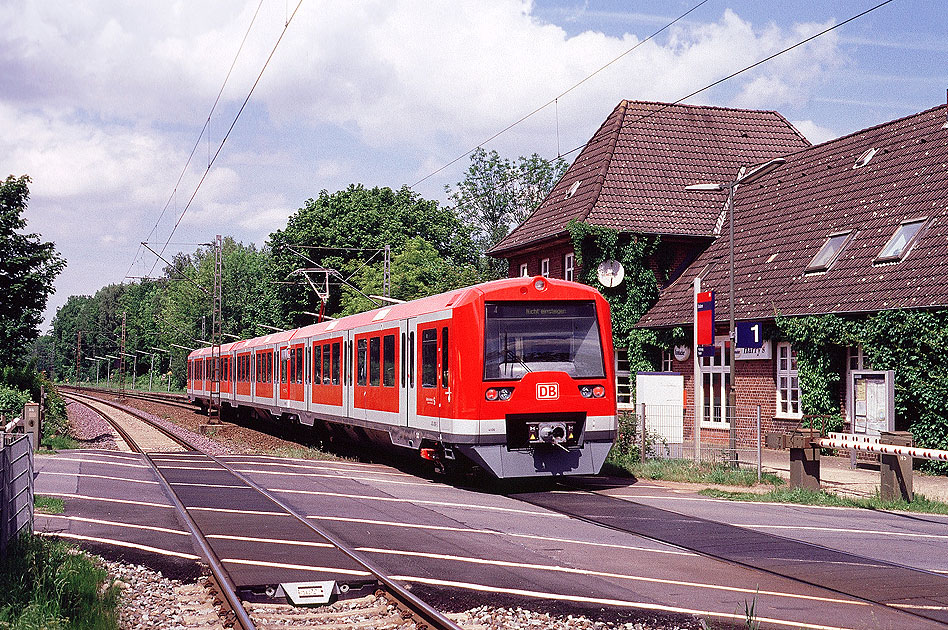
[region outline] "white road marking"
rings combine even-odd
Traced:
[[[730,523],[730,525],[738,527],[754,529],[770,529],[803,530],[878,535],[923,538],[948,539],[948,534],[921,533],[909,532],[902,532],[891,530],[873,530],[849,528],[840,528],[820,526],[786,525],[746,524]]]
[[[74,477],[93,478],[124,482],[155,485],[159,485],[157,481],[125,478],[91,474],[43,471],[39,471],[39,475],[43,476],[48,475]]]
[[[218,488],[241,489],[253,489],[249,486],[243,485],[209,484],[180,482],[169,482],[170,485],[175,487],[178,486],[195,487]]]
[[[504,593],[536,598],[588,603],[602,605],[660,611],[665,612],[732,619],[742,623],[747,620],[744,614],[725,613],[706,610],[684,608],[644,602],[586,597],[570,594],[561,594],[497,587],[485,585],[411,576],[389,576],[396,580],[451,587],[483,592]],[[784,620],[757,616],[756,621],[795,628],[805,628],[813,630],[854,630],[850,628]]]
[[[141,529],[165,533],[184,535],[190,535],[188,531],[170,529],[161,527],[119,522],[84,517],[53,514],[49,514],[37,513],[36,516],[51,519],[60,519],[100,524],[116,527],[121,527],[135,529]]]
[[[324,567],[279,563],[263,561],[242,559],[226,558],[220,560],[225,563],[288,569],[338,574],[362,576],[370,576],[370,572],[329,567]]]
[[[91,463],[100,464],[108,466],[114,466],[138,468],[150,468],[150,466],[143,464],[136,464],[124,462],[100,461],[90,458],[81,458],[62,456],[56,456],[54,461],[72,461],[84,463]],[[130,460],[133,458],[125,458],[124,459]]]
[[[163,470],[175,470],[198,471],[225,471],[225,469],[219,466],[198,467],[194,466],[177,466],[160,464],[160,468]]]
[[[446,507],[454,507],[466,509],[478,509],[490,511],[496,511],[554,518],[571,518],[561,513],[531,511],[511,508],[439,501],[429,500],[406,499],[391,497],[381,497],[347,494],[322,491],[283,489],[277,488],[267,488],[268,491],[273,492],[322,496],[333,496],[343,498],[400,503],[410,503],[422,505],[436,505]]]
[[[553,542],[637,551],[674,555],[691,556],[698,555],[691,552],[675,550],[656,549],[627,545],[576,540],[559,537],[542,536],[538,534],[523,534],[483,529],[419,524],[389,521],[383,521],[345,517],[321,516],[314,515],[306,517],[311,519],[333,521],[359,523],[363,524],[409,528],[437,531],[450,531],[462,533],[471,533],[549,541]]]
[[[219,508],[195,506],[186,506],[187,510],[201,511],[225,513],[257,515],[290,516],[289,513],[283,512],[259,511],[253,510]]]
[[[921,605],[917,604],[889,604],[890,606],[898,608],[912,609],[929,610],[948,610],[948,606]]]
[[[277,463],[289,461],[294,462],[299,462],[303,464],[318,465],[326,465],[319,462],[322,460],[313,460],[297,458],[285,458],[277,456],[255,455],[236,455],[223,455],[219,458],[223,460],[230,459],[235,459],[242,460],[249,463],[258,463],[254,460],[272,460]],[[381,465],[359,462],[336,461],[326,462],[341,466],[349,466],[362,468],[391,469]],[[404,474],[407,476],[411,476],[404,473],[389,473],[392,474]]]
[[[390,484],[418,486],[423,486],[427,488],[433,487],[433,483],[404,481],[388,479],[382,479],[370,477],[355,476],[342,474],[308,473],[299,473],[280,471],[257,470],[238,468],[234,468],[237,472],[246,473],[268,475],[278,475],[282,477],[311,477],[337,479],[343,479],[359,481],[367,481]]]
[[[42,495],[64,498],[69,498],[118,503],[160,508],[167,508],[172,509],[175,507],[170,504],[161,504],[136,500],[131,500],[91,496],[68,493],[57,493],[43,492]]]
[[[72,450],[69,455],[56,454],[52,455],[41,454],[36,456],[39,459],[49,458],[50,461],[62,460],[79,461],[87,461],[87,458],[98,457],[109,459],[115,459],[127,461],[139,461],[143,458],[141,454],[120,453],[115,451],[104,452],[102,451],[86,451],[84,452]]]
[[[756,594],[833,603],[867,606],[871,604],[862,601],[823,597],[791,593],[710,584],[705,583],[639,576],[552,565],[546,565],[477,558],[422,552],[395,550],[366,547],[358,547],[357,551],[381,554],[428,558],[461,562],[475,564],[536,570],[653,583],[743,593],[754,595]]]
[[[252,465],[257,466],[277,466],[285,468],[291,468],[317,470],[330,470],[348,473],[354,472],[353,468],[345,468],[321,464],[306,465],[275,462],[260,462],[251,460],[243,461],[238,460],[234,465],[239,465],[248,466]],[[415,476],[405,473],[380,470],[365,471],[374,474],[412,478],[416,478]],[[429,482],[430,485],[436,482]]]
[[[204,537],[208,538],[243,541],[249,542],[270,543],[287,545],[332,548],[333,544],[307,541],[298,541],[283,539],[275,539],[250,537],[230,535],[216,534],[211,534]]]
[[[124,541],[95,537],[84,536],[67,533],[41,532],[35,532],[39,535],[50,537],[54,537],[88,541],[141,550],[163,555],[177,557],[194,560],[200,560],[199,556],[152,547]]]

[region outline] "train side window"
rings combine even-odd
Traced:
[[[289,360],[289,352],[287,348],[282,348],[280,351],[280,383],[287,383],[287,371]]]
[[[357,341],[357,384],[364,387],[367,383],[367,361],[368,357],[367,348],[367,340],[364,338]]]
[[[334,385],[340,385],[340,342],[336,342],[332,344],[332,368],[331,383]]]
[[[374,336],[369,339],[369,386],[380,386],[380,337]]]
[[[448,349],[449,333],[447,327],[442,327],[442,371],[441,384],[443,388],[448,388],[449,376],[449,353]]]
[[[270,351],[267,356],[267,382],[272,384],[273,380],[274,358],[274,352]]]
[[[303,354],[303,347],[298,347],[296,350],[296,378],[295,382],[298,384],[303,384],[303,369],[304,365]]]
[[[328,343],[322,346],[322,379],[321,384],[330,385],[331,358],[330,347]]]
[[[421,341],[422,366],[421,371],[421,386],[424,388],[433,388],[437,386],[437,329],[433,329],[422,330]]]
[[[383,372],[382,370],[383,385],[387,387],[391,387],[395,386],[395,334],[391,334],[383,336]]]
[[[409,352],[408,362],[409,368],[409,387],[414,387],[415,383],[414,379],[415,375],[415,334],[413,330],[409,334],[408,348]]]
[[[310,383],[312,376],[312,362],[311,351],[309,346],[304,345],[301,350],[303,354],[303,364],[304,380],[307,385]]]
[[[401,334],[400,363],[400,381],[401,387],[404,387],[406,383],[406,335],[403,331]]]
[[[322,374],[321,370],[322,364],[322,347],[319,345],[314,343],[313,348],[313,384],[320,384],[322,381]]]

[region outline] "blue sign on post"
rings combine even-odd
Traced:
[[[764,343],[763,334],[763,322],[737,322],[736,335],[736,347],[747,349],[758,349],[762,347]]]

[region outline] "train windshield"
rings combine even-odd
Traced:
[[[486,307],[485,348],[485,380],[520,379],[529,371],[561,371],[578,378],[600,378],[605,377],[599,330],[594,301],[564,301],[560,302],[487,302]]]

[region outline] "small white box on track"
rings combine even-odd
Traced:
[[[276,596],[285,596],[291,604],[298,606],[307,605],[315,605],[328,603],[333,595],[337,593],[336,581],[325,581],[290,583],[282,583],[277,591]]]

